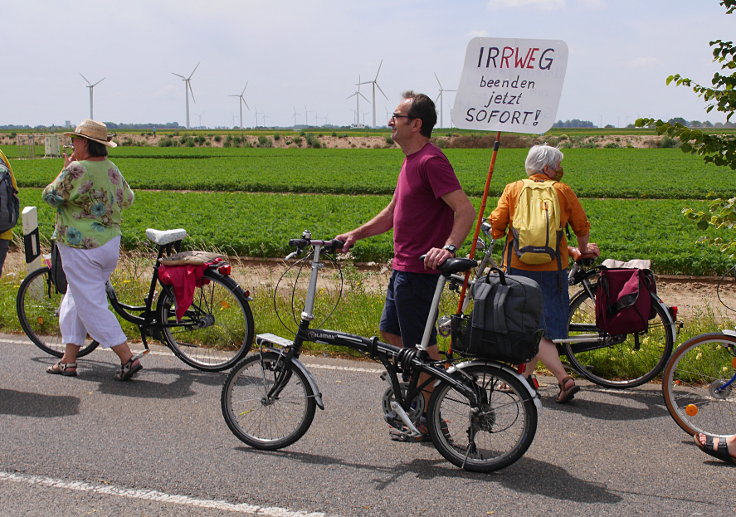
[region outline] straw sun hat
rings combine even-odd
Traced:
[[[74,136],[83,137],[102,144],[108,147],[117,147],[116,143],[111,141],[111,136],[108,135],[106,125],[103,123],[89,119],[85,119],[77,126],[74,132],[65,132],[64,135],[69,136]]]

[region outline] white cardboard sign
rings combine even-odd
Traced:
[[[452,119],[456,127],[464,129],[485,130],[539,134],[546,132],[554,123],[567,65],[568,50],[565,42],[560,40],[511,39],[504,38],[474,38],[468,44],[462,76],[456,95]]]

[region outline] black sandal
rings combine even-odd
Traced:
[[[60,359],[58,362],[51,366],[47,368],[46,372],[50,374],[66,376],[77,376],[77,362],[69,363],[62,363]]]
[[[126,381],[133,377],[135,374],[143,368],[140,362],[140,358],[144,355],[139,353],[132,356],[125,364],[121,365],[120,369],[115,375],[115,379],[121,381]]]
[[[702,444],[699,439],[699,434],[695,434],[694,437],[696,445],[705,453],[727,463],[736,464],[736,459],[729,454],[726,438],[720,437],[719,438],[717,447],[714,444],[714,436],[703,433],[706,438],[705,444]]]

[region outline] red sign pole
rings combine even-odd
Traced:
[[[476,248],[481,226],[485,215],[486,204],[490,186],[491,179],[494,171],[497,154],[500,147],[500,143],[501,131],[497,131],[490,164],[482,197],[477,220],[470,251],[470,259],[474,258]],[[465,272],[465,277],[459,300],[457,314],[462,313],[462,308],[469,281],[470,270]]]

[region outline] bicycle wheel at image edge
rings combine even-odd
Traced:
[[[472,408],[469,399],[446,382],[441,382],[433,391],[428,410],[428,427],[433,443],[442,456],[455,465],[469,471],[488,472],[503,468],[515,462],[527,451],[535,436],[537,425],[537,409],[529,393],[515,375],[491,364],[475,364],[462,368],[462,372],[471,376],[483,395],[480,408]]]
[[[19,287],[16,299],[16,309],[20,324],[25,333],[36,346],[50,355],[61,358],[65,349],[65,345],[62,341],[59,325],[59,310],[63,295],[57,292],[50,278],[50,272],[48,267],[43,267],[33,271],[27,275]],[[78,353],[77,357],[84,357],[98,346],[97,342],[88,337]]]
[[[606,343],[566,343],[562,350],[575,370],[596,384],[607,387],[623,389],[639,386],[651,380],[661,372],[672,352],[674,341],[673,331],[667,311],[652,295],[655,317],[649,321],[647,329],[642,332],[616,336],[602,334],[595,326],[595,297],[591,298],[586,291],[580,291],[570,300],[569,337],[573,339],[576,335],[585,334],[605,335]]]
[[[665,368],[663,375],[662,386],[665,403],[670,414],[677,424],[690,435],[700,432],[723,437],[731,435],[736,431],[736,384],[723,388],[736,374],[736,337],[720,333],[698,335],[678,347]]]
[[[178,357],[190,366],[206,371],[219,371],[229,368],[248,353],[254,338],[254,324],[251,308],[243,292],[232,279],[211,270],[205,270],[204,277],[207,281],[203,286],[195,288],[191,305],[186,311],[181,321],[176,321],[174,289],[167,286],[161,293],[158,303],[159,321],[163,323],[162,337]]]
[[[266,351],[249,356],[237,364],[229,373],[222,390],[221,399],[221,409],[227,425],[240,440],[255,448],[266,450],[276,450],[292,444],[304,435],[312,423],[316,409],[316,403],[312,389],[303,372],[291,362],[285,362],[278,353]],[[285,386],[269,397],[269,392],[281,375],[285,375]]]

